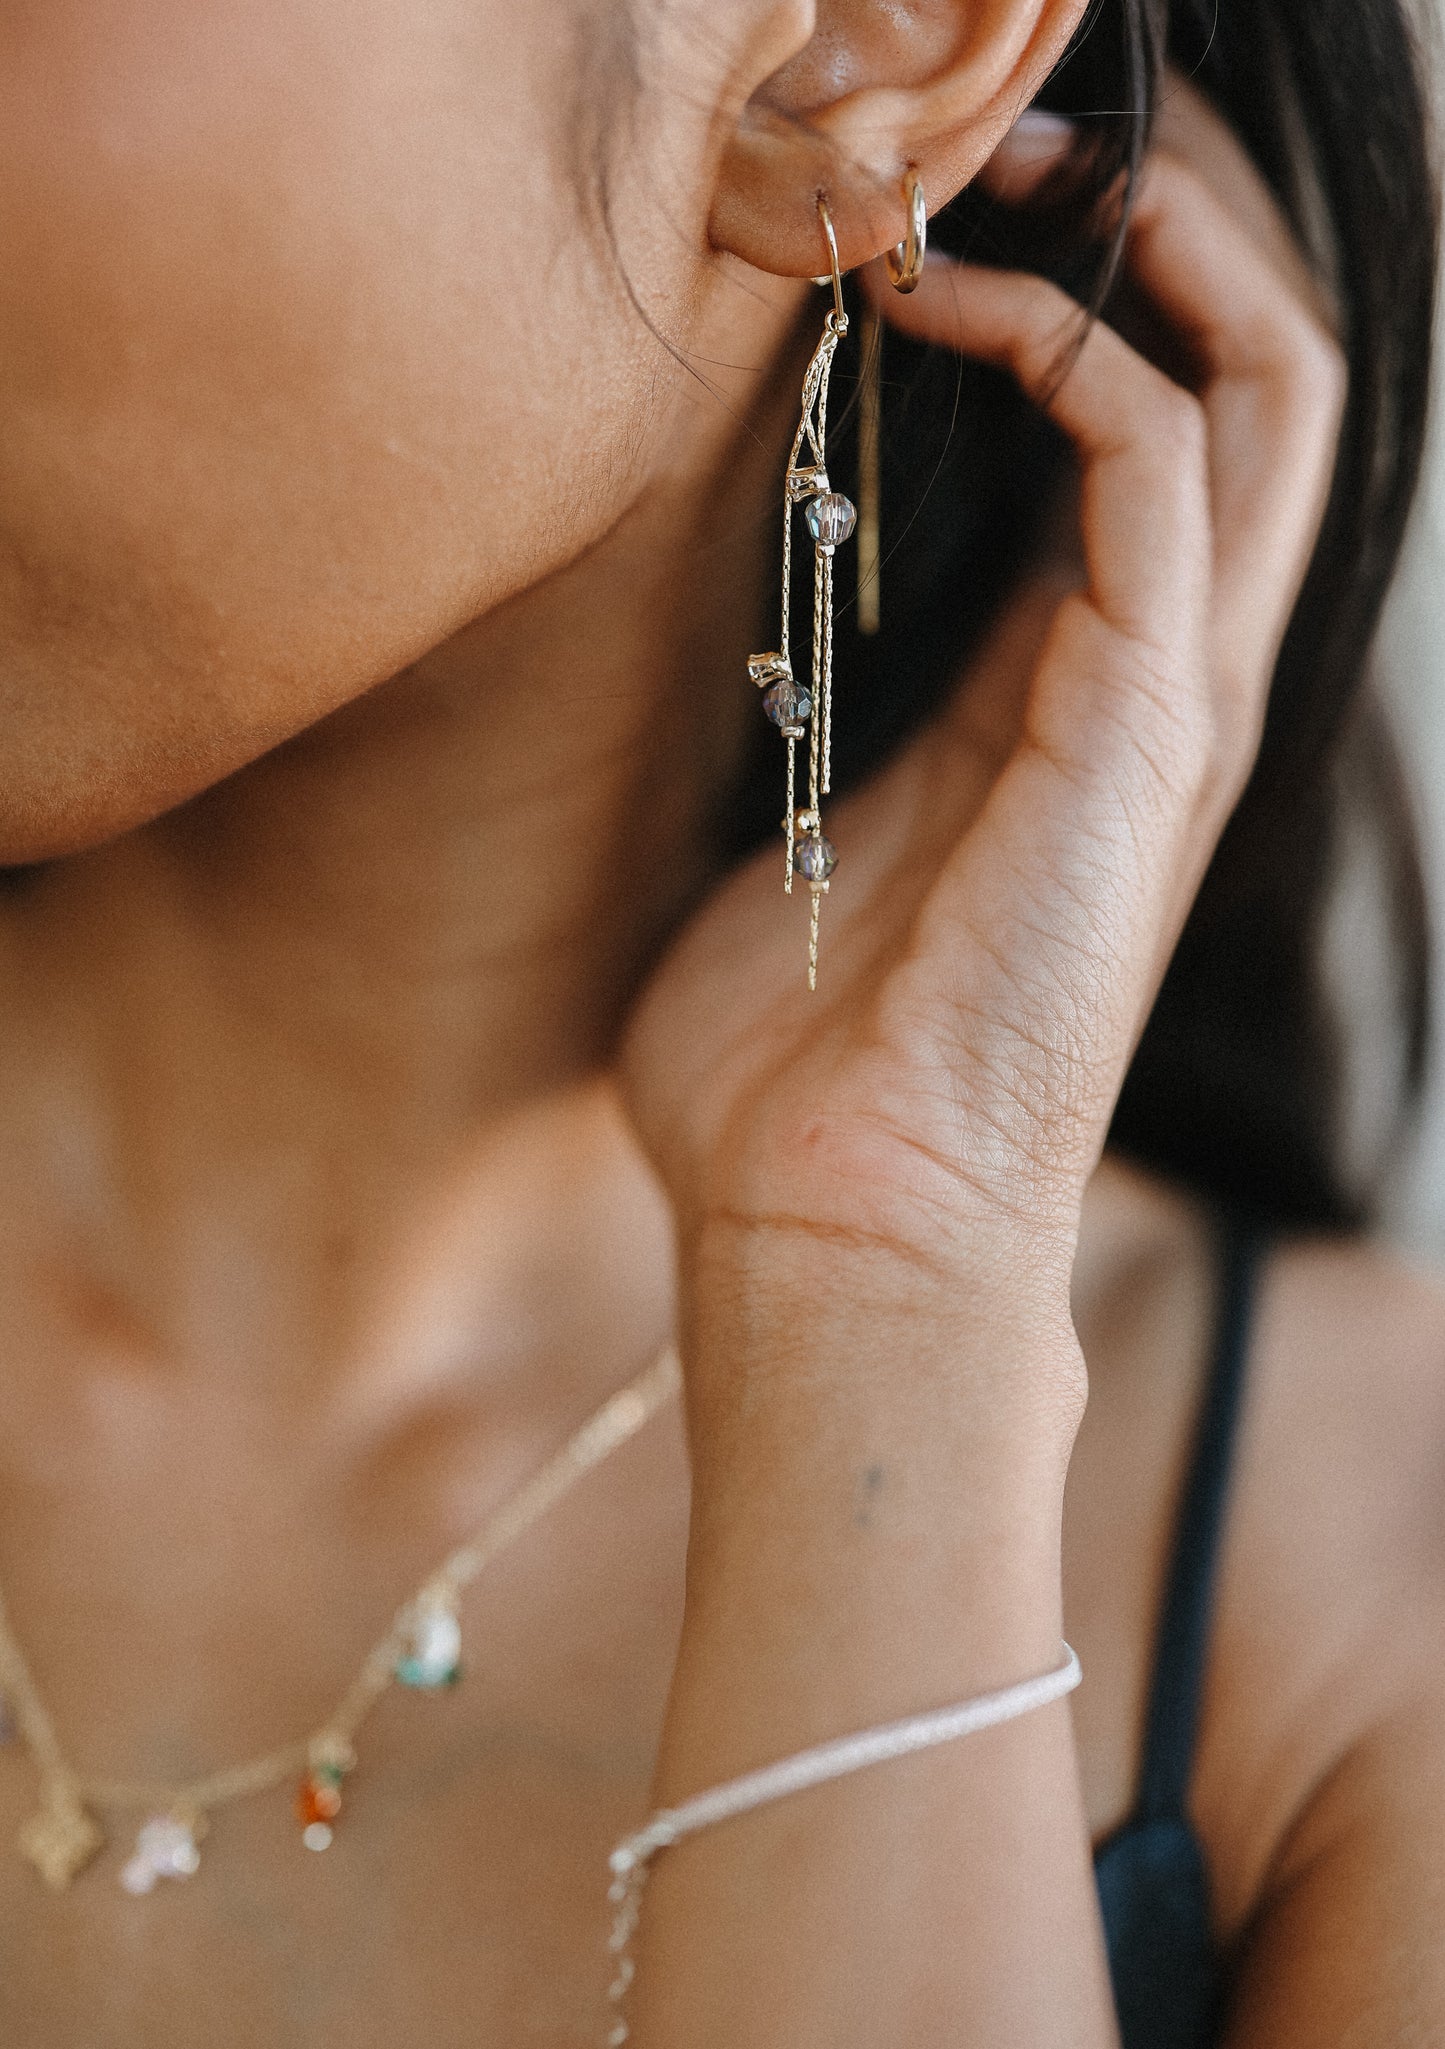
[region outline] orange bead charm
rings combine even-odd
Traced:
[[[339,1786],[329,1780],[309,1774],[301,1783],[298,1793],[296,1807],[297,1817],[303,1829],[318,1823],[330,1823],[339,1814],[342,1802]]]

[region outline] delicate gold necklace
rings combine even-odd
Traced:
[[[149,1893],[161,1878],[189,1878],[199,1867],[199,1847],[213,1809],[300,1777],[295,1809],[305,1847],[320,1852],[331,1845],[345,1777],[356,1765],[355,1737],[368,1714],[393,1682],[425,1691],[449,1686],[461,1676],[460,1597],[473,1580],[563,1497],[584,1475],[637,1433],[680,1386],[677,1356],[670,1347],[643,1373],[613,1396],[403,1603],[332,1712],[312,1734],[297,1742],[179,1786],[86,1779],[68,1763],[0,1600],[0,1693],[8,1710],[8,1733],[19,1734],[33,1757],[40,1777],[40,1807],[19,1832],[18,1848],[53,1889],[63,1890],[99,1852],[107,1839],[97,1815],[137,1810],[146,1816],[119,1881],[133,1895]]]

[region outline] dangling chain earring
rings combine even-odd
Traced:
[[[881,377],[884,328],[871,298],[865,302],[862,319],[859,395],[859,447],[857,587],[857,623],[859,632],[869,636],[879,631],[881,593],[880,524],[881,462]],[[927,215],[922,186],[915,166],[908,166],[903,183],[907,222],[906,239],[885,257],[891,283],[901,294],[913,291],[921,276],[926,247]]]
[[[836,863],[835,849],[822,830],[821,797],[830,793],[833,629],[833,558],[836,547],[851,536],[858,515],[850,499],[831,488],[826,465],[826,422],[829,379],[838,344],[848,332],[834,228],[824,195],[818,194],[817,210],[829,257],[829,273],[815,281],[832,287],[833,305],[803,381],[801,413],[785,472],[780,649],[748,658],[748,674],[764,692],[764,711],[781,730],[786,744],[785,889],[791,895],[795,873],[808,882],[810,893],[808,987],[816,989],[820,906]],[[800,503],[814,544],[813,642],[810,689],[798,685],[790,659],[790,625],[793,511]],[[862,603],[864,565],[860,562],[860,624],[864,631],[876,630],[878,555],[878,394],[875,380],[870,406],[865,388],[860,494],[871,501],[869,561],[873,625],[867,625]],[[889,276],[899,291],[912,291],[921,273],[926,234],[926,211],[916,170],[910,167],[904,183],[909,216],[907,238],[888,258]],[[806,735],[809,739],[808,804],[796,806],[796,743]],[[882,334],[875,330],[862,373],[876,379]]]
[[[794,873],[803,877],[811,889],[808,987],[816,988],[820,903],[837,858],[822,830],[820,802],[830,787],[834,551],[853,531],[857,514],[851,500],[832,490],[826,468],[826,419],[829,382],[836,347],[847,331],[834,229],[824,196],[816,204],[830,263],[830,275],[817,281],[831,284],[834,303],[804,377],[800,421],[791,446],[785,478],[780,649],[748,658],[748,674],[764,691],[763,707],[786,741],[785,890],[791,895]],[[789,652],[793,509],[801,503],[814,546],[814,590],[811,689],[803,689],[795,680]],[[807,808],[796,809],[795,749],[806,730],[809,738],[809,786]]]

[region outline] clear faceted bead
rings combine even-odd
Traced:
[[[776,681],[766,692],[763,699],[764,709],[769,719],[780,728],[800,727],[808,718],[811,711],[811,695],[791,679]]]
[[[841,493],[827,492],[811,499],[806,505],[805,516],[809,530],[815,540],[825,545],[835,546],[847,540],[852,533],[856,522],[856,509],[851,501]]]
[[[794,870],[810,882],[825,882],[836,868],[836,852],[830,840],[820,832],[807,832],[794,843]]]

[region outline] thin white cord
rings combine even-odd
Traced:
[[[1066,1661],[1051,1671],[982,1696],[826,1742],[712,1788],[671,1809],[659,1810],[642,1829],[620,1842],[609,1858],[614,1878],[608,1896],[616,1911],[609,1946],[616,1959],[616,1974],[608,1992],[615,2018],[607,2039],[610,2049],[618,2049],[629,2040],[629,2028],[620,2008],[635,1975],[630,1946],[640,1917],[641,1900],[650,1862],[658,1852],[698,1832],[796,1793],[876,1764],[921,1751],[1015,1719],[1067,1695],[1079,1684],[1083,1673],[1076,1653],[1065,1643]]]

